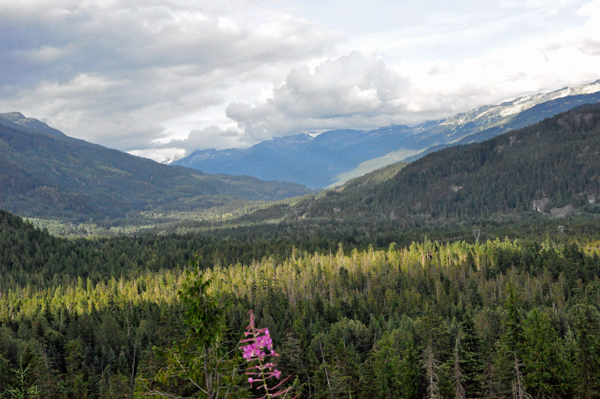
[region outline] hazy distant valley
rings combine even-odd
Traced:
[[[157,220],[159,216],[190,217],[191,213],[209,218],[236,214],[236,209],[251,206],[260,206],[261,202],[278,200],[310,193],[309,189],[298,184],[282,182],[267,182],[248,176],[208,175],[192,169],[167,166],[145,159],[69,137],[43,123],[16,113],[0,114],[0,207],[26,217],[52,219],[67,222],[89,222],[104,223],[108,225],[139,223],[144,219]]]

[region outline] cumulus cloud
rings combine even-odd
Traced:
[[[403,99],[409,87],[409,82],[390,69],[380,60],[354,51],[349,55],[325,62],[315,68],[314,73],[306,66],[293,70],[281,84],[273,90],[272,96],[263,103],[256,104],[232,103],[227,109],[227,116],[236,121],[252,139],[261,140],[305,130],[341,127],[362,127],[373,124],[373,120],[382,120],[396,113],[406,111]]]
[[[165,127],[169,120],[226,102],[236,86],[271,77],[277,70],[322,54],[341,39],[340,34],[306,20],[276,13],[262,15],[258,20],[239,12],[241,8],[253,7],[252,3],[153,0],[148,2],[117,1],[31,0],[20,2],[1,0],[0,5],[0,87],[5,95],[0,102],[1,111],[19,110],[37,118],[45,117],[57,127],[72,135],[125,150],[147,146],[149,142],[169,134]]]
[[[600,77],[600,1],[596,0],[581,7],[578,13],[588,19],[582,26],[524,41],[457,62],[452,62],[442,58],[422,61],[404,61],[396,65],[388,65],[377,55],[353,52],[349,55],[325,61],[312,70],[307,67],[295,69],[272,91],[270,98],[249,103],[236,102],[229,105],[227,115],[243,129],[249,141],[258,140],[310,130],[320,130],[336,128],[374,128],[391,124],[412,124],[427,120],[444,118],[459,112],[464,112],[483,104],[495,104],[523,95],[591,82]],[[540,6],[537,2],[526,5],[530,7]]]
[[[244,144],[241,144],[238,139],[242,133],[237,129],[225,128],[213,125],[203,129],[190,131],[187,138],[172,140],[162,144],[156,144],[156,148],[163,148],[167,149],[172,148],[179,148],[184,150],[188,154],[198,149],[209,148],[230,148],[239,147]]]

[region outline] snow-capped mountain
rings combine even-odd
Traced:
[[[401,161],[411,161],[431,152],[448,146],[482,141],[510,130],[526,126],[582,104],[600,102],[600,80],[584,85],[525,96],[496,105],[485,105],[440,121],[429,121],[416,126],[393,125],[370,131],[346,130],[337,130],[325,132],[315,137],[305,134],[273,139],[259,143],[247,149],[216,150],[212,149],[197,151],[186,157],[172,163],[193,168],[209,173],[222,173],[238,175],[249,175],[267,180],[291,181],[313,188],[320,188],[342,184],[348,180],[389,164]]]
[[[570,88],[568,87],[548,93],[538,93],[522,97],[496,105],[486,105],[478,107],[468,112],[451,117],[439,124],[442,126],[454,127],[467,124],[472,122],[479,126],[487,126],[508,117],[514,116],[539,104],[570,96],[575,96],[595,93],[600,91],[600,80],[587,84]]]

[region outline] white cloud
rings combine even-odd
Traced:
[[[600,78],[600,0],[538,0],[490,2],[419,0],[392,3],[380,0],[371,3],[336,0],[313,2],[290,0],[217,0],[209,2],[186,0],[0,0],[0,112],[17,111],[43,120],[73,136],[157,159],[165,159],[201,148],[225,148],[246,146],[275,136],[337,128],[367,128],[439,118],[486,103],[496,103],[523,94],[585,83]]]
[[[396,101],[408,87],[408,83],[374,56],[366,56],[355,51],[349,55],[324,62],[312,71],[306,66],[292,71],[278,87],[273,89],[272,98],[256,105],[240,103],[232,103],[227,109],[227,116],[236,121],[253,140],[262,140],[277,136],[290,134],[305,130],[341,127],[363,127],[364,120],[381,119],[403,110],[403,105]]]
[[[182,149],[188,154],[198,149],[211,148],[235,148],[243,147],[245,143],[239,141],[241,133],[236,127],[225,127],[214,125],[203,129],[190,131],[187,138],[172,140],[166,143],[160,144],[156,144],[155,146],[166,150],[174,148]]]
[[[149,158],[161,163],[169,163],[175,160],[183,158],[187,152],[184,149],[175,147],[169,147],[167,148],[145,149],[141,150],[137,150],[127,151],[131,154],[140,157]]]
[[[264,13],[259,20],[244,11],[255,6],[252,2],[203,2],[157,0],[140,2],[126,1],[72,0],[54,1],[32,0],[21,2],[0,0],[0,57],[2,65],[0,88],[5,94],[0,101],[0,112],[19,110],[31,116],[45,119],[68,134],[124,150],[147,147],[150,142],[168,134],[168,121],[221,104],[223,111],[228,100],[235,98],[240,86],[251,85],[280,76],[294,64],[320,56],[340,40],[341,35],[309,21],[278,13]]]
[[[296,68],[274,89],[270,100],[251,103],[231,103],[226,114],[240,125],[251,139],[258,140],[310,130],[338,128],[374,128],[391,124],[408,124],[446,117],[458,112],[463,112],[484,104],[496,104],[517,96],[587,83],[600,78],[600,0],[582,6],[579,13],[588,18],[584,25],[501,48],[482,55],[453,62],[442,58],[423,61],[403,61],[396,65],[388,65],[376,56],[354,52],[349,55],[326,61],[310,71],[308,67]],[[533,7],[542,6],[538,1],[527,5]]]

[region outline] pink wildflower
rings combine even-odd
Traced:
[[[251,385],[253,382],[266,381],[272,378],[279,380],[281,376],[281,371],[275,369],[276,365],[271,362],[263,363],[266,357],[275,357],[280,356],[273,350],[273,342],[268,328],[260,329],[255,327],[254,313],[250,310],[250,322],[244,334],[247,338],[240,341],[248,344],[240,347],[243,352],[243,358],[250,364],[246,372],[247,375],[261,376],[258,380],[249,376],[248,381]],[[288,376],[271,387],[266,384],[260,385],[257,389],[264,389],[266,394],[262,398],[270,399],[288,392],[292,387],[284,389],[281,388],[291,376]]]

